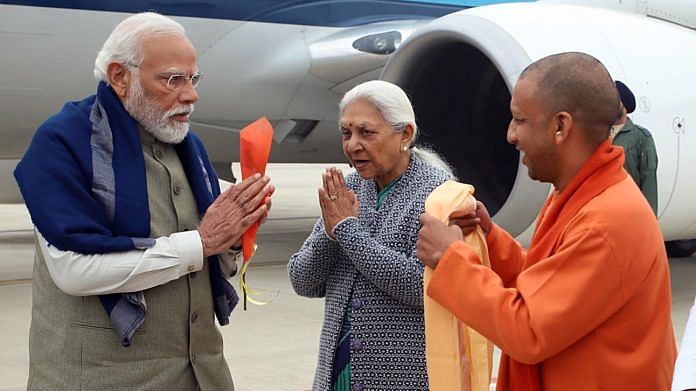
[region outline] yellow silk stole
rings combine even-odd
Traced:
[[[427,289],[434,270],[426,266],[424,273],[424,306],[427,367],[430,391],[488,391],[492,369],[493,345],[477,332],[459,321],[453,314],[433,300],[427,294]],[[425,211],[445,223],[449,222],[449,217],[474,212],[476,208],[476,202],[473,196],[474,190],[473,186],[452,181],[447,181],[434,190],[425,201]],[[490,267],[486,241],[479,226],[475,231],[464,238],[465,243],[477,253],[485,266]]]

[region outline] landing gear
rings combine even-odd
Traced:
[[[685,240],[678,240],[665,242],[667,253],[670,258],[675,257],[679,258],[692,256],[696,251],[696,239],[689,239]]]

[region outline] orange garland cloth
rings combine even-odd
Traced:
[[[270,154],[273,136],[273,129],[266,117],[262,117],[246,127],[240,133],[240,162],[242,174],[242,178],[245,179],[257,173],[264,175]],[[255,242],[259,226],[257,221],[243,233],[242,240],[243,263],[241,273],[241,283],[243,294],[243,303],[245,311],[247,309],[247,300],[260,305],[267,303],[258,302],[250,298],[249,296],[256,293],[248,287],[246,280],[246,272],[248,264],[255,252],[256,246]]]
[[[491,343],[474,330],[462,323],[449,311],[425,294],[424,299],[425,332],[426,342],[426,357],[430,391],[488,391],[489,387],[492,367],[493,347]],[[425,211],[447,224],[451,216],[461,215],[475,211],[476,202],[473,196],[474,190],[473,186],[452,181],[447,181],[435,189],[425,201]],[[478,228],[463,239],[479,256],[485,266],[490,267],[486,243],[482,230]],[[424,292],[426,292],[434,270],[426,266],[424,273]]]
[[[246,127],[240,133],[240,162],[242,174],[242,178],[245,179],[257,173],[264,175],[269,157],[270,153],[273,136],[273,129],[266,117],[262,117]],[[244,263],[248,263],[254,253],[255,241],[258,229],[258,223],[254,223],[243,235],[242,244]]]

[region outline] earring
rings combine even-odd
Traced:
[[[560,135],[562,134],[561,131],[557,131],[555,135],[556,135],[556,137],[562,136]]]
[[[405,145],[403,148],[403,151],[407,151],[408,149],[407,145],[406,147]]]

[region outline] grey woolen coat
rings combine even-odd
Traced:
[[[390,192],[379,209],[375,210],[378,193],[375,180],[362,180],[355,172],[346,177],[347,186],[355,191],[360,203],[359,217],[345,219],[334,227],[335,242],[326,235],[322,219],[318,220],[312,232],[298,252],[291,257],[288,267],[290,280],[295,291],[300,295],[308,297],[325,297],[325,311],[318,362],[313,390],[329,390],[333,363],[339,335],[345,314],[351,323],[351,384],[353,390],[427,390],[428,386],[425,358],[423,303],[423,266],[416,256],[416,243],[420,227],[419,215],[424,212],[424,202],[430,192],[449,178],[448,174],[427,164],[412,153],[411,162],[401,179]]]

